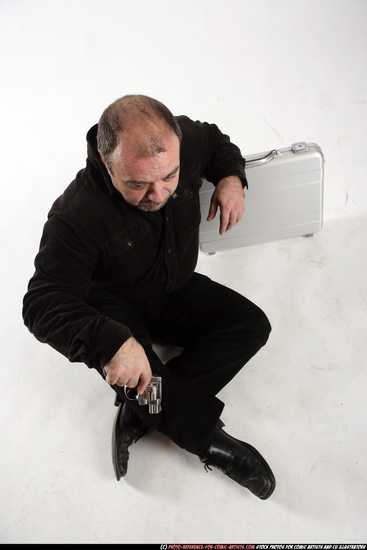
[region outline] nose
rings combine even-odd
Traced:
[[[158,203],[162,202],[165,198],[165,195],[163,185],[158,182],[150,184],[150,185],[149,189],[146,195],[147,199],[153,202]]]

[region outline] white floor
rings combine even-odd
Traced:
[[[204,37],[201,45],[216,48],[216,62],[201,50],[189,53],[194,78],[207,58],[208,79],[202,93],[189,82],[183,92],[177,83],[185,61],[174,42],[157,49],[160,56],[164,50],[173,73],[163,73],[160,85],[139,81],[142,66],[153,76],[152,60],[140,55],[135,84],[127,91],[139,91],[177,102],[176,112],[185,112],[194,118],[215,118],[216,111],[221,125],[247,144],[242,147],[250,154],[300,140],[317,141],[326,153],[324,228],[310,240],[303,237],[218,253],[216,256],[200,255],[198,270],[244,294],[265,309],[274,327],[268,344],[219,395],[226,403],[223,419],[230,434],[252,443],[268,459],[277,479],[277,489],[268,501],[263,502],[215,470],[207,473],[195,457],[181,450],[160,434],[151,433],[132,447],[128,476],[118,483],[111,468],[111,429],[115,412],[112,390],[83,365],[73,365],[47,346],[39,344],[22,325],[21,304],[49,204],[72,178],[85,159],[84,133],[98,119],[102,106],[121,94],[123,76],[117,76],[117,44],[124,45],[123,31],[140,34],[123,26],[119,37],[116,18],[106,14],[106,6],[117,13],[120,2],[2,2],[1,312],[2,311],[0,389],[1,452],[0,452],[0,543],[367,543],[366,3],[358,0],[306,2],[229,1],[225,17],[227,37],[221,27],[222,14],[218,1],[178,3],[180,19],[189,31],[180,40]],[[125,2],[126,14],[143,18],[146,46],[157,30],[163,45],[166,32],[173,39],[173,13],[152,25],[136,12],[139,3]],[[89,29],[111,31],[112,46],[95,44],[96,34]],[[162,0],[143,7],[167,12],[171,4]],[[210,100],[209,84],[218,83],[218,103]],[[240,56],[234,48],[235,33],[240,44],[251,36]],[[84,66],[90,76],[83,89]],[[66,139],[72,139],[74,149],[67,148]],[[193,8],[190,25],[186,9]]]

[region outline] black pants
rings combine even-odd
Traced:
[[[121,400],[126,402],[143,421],[146,425],[154,427],[165,434],[179,446],[190,450],[211,433],[225,405],[215,396],[267,341],[271,328],[268,320],[263,311],[244,297],[202,275],[195,273],[183,287],[156,300],[134,301],[125,301],[106,293],[95,295],[92,303],[102,313],[127,326],[145,350],[153,372],[162,376],[162,412],[157,415],[149,414],[148,407],[139,405],[136,401],[127,400],[123,388],[116,385],[112,386]],[[152,342],[174,345],[184,348],[180,355],[163,364],[152,348]]]

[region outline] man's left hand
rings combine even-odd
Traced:
[[[212,195],[207,221],[211,221],[215,218],[218,208],[220,209],[220,234],[223,235],[241,220],[243,214],[245,209],[245,199],[244,190],[240,178],[236,176],[229,176],[219,181]]]

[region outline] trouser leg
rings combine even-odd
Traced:
[[[121,399],[131,407],[139,418],[147,425],[155,428],[163,433],[179,446],[189,450],[196,446],[211,433],[225,405],[211,393],[203,390],[187,380],[181,380],[175,377],[160,360],[150,346],[144,346],[138,336],[137,340],[143,345],[153,372],[162,377],[162,412],[156,415],[148,413],[148,406],[141,406],[135,401],[127,400],[124,389],[116,385],[112,386]]]
[[[271,327],[263,311],[241,295],[199,274],[194,274],[190,281],[183,287],[159,300],[149,301],[142,306],[128,303],[114,297],[99,299],[96,307],[102,313],[129,327],[134,336],[144,348],[153,370],[162,376],[163,384],[162,414],[150,415],[146,407],[127,400],[122,387],[113,386],[121,399],[126,402],[147,425],[157,428],[180,446],[190,450],[198,444],[213,430],[224,406],[215,396],[267,341]],[[182,354],[164,365],[152,349],[151,339],[158,342],[177,345],[184,348]]]
[[[194,274],[188,284],[182,289],[165,297],[161,302],[151,330],[152,338],[158,341],[182,346],[184,349],[180,356],[173,358],[166,365],[175,377],[184,380],[188,379],[196,385],[215,395],[222,389],[257,352],[267,341],[271,328],[270,324],[265,314],[260,308],[238,293],[199,274]]]
[[[106,294],[93,299],[93,304],[102,314],[110,317],[128,327],[136,339],[143,347],[150,363],[152,372],[159,374],[162,378],[162,412],[156,415],[148,413],[148,406],[141,406],[135,401],[128,400],[122,387],[115,385],[111,386],[118,395],[120,400],[125,402],[146,425],[153,427],[165,434],[174,442],[181,447],[189,450],[196,446],[211,433],[225,405],[211,393],[202,389],[188,380],[176,378],[165,366],[153,350],[149,334],[145,322],[148,316],[146,307],[138,306]]]

